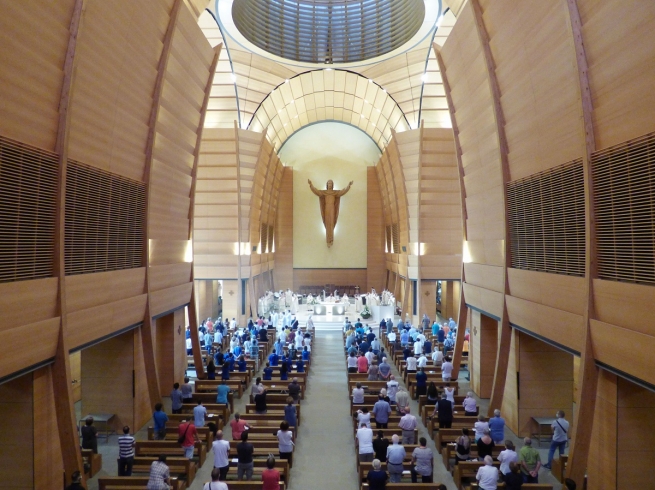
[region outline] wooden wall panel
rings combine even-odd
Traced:
[[[483,311],[500,318],[502,312],[503,298],[503,294],[478,287],[468,283],[464,283],[463,287],[467,305],[474,305]]]
[[[600,321],[651,336],[655,335],[655,320],[652,314],[652,306],[655,302],[655,287],[621,282],[598,280],[594,280],[594,300],[596,311],[596,318]]]
[[[519,418],[518,381],[517,377],[519,356],[519,350],[520,336],[518,331],[512,329],[511,341],[507,374],[504,393],[503,394],[502,407],[489,407],[493,410],[497,408],[501,409],[501,415],[505,420],[508,428],[515,434],[519,434]]]
[[[531,302],[508,295],[506,299],[510,322],[543,337],[548,338],[577,352],[581,352],[584,335],[583,320],[582,316],[570,313],[557,309]]]
[[[134,349],[134,332],[130,331],[83,350],[82,355],[82,416],[88,413],[115,413],[113,428],[119,431],[125,425],[133,426],[134,408],[134,402],[132,390],[133,384],[133,372],[135,368]]]
[[[144,329],[139,328],[127,333],[132,334],[133,338],[134,392],[133,402],[132,423],[131,428],[143,427],[148,421],[152,419],[152,414],[155,401],[151,399],[149,392],[143,348],[143,342],[141,336],[146,334]]]
[[[558,410],[563,410],[568,416],[567,420],[572,421],[573,395],[573,355],[567,353],[526,334],[518,332],[520,337],[518,370],[519,376],[519,390],[520,398],[518,402],[519,412],[518,436],[528,436],[535,431],[536,427],[532,425],[531,417],[553,417]]]
[[[582,23],[582,31],[589,70],[589,79],[593,108],[593,119],[596,148],[600,150],[655,130],[655,121],[652,116],[655,109],[655,94],[652,89],[652,83],[655,78],[655,66],[652,55],[655,44],[655,33],[651,26],[655,20],[655,5],[651,2],[632,1],[627,3],[616,0],[601,1],[597,0],[578,0],[578,6]]]
[[[467,283],[490,290],[502,293],[504,291],[503,276],[503,268],[501,267],[472,263],[464,264],[465,274]]]
[[[298,290],[303,286],[323,286],[327,284],[360,286],[360,293],[364,293],[363,289],[367,283],[367,269],[293,269],[294,284],[294,290]]]
[[[73,403],[77,403],[81,398],[81,350],[76,352],[70,353],[69,358],[72,387]]]
[[[366,287],[366,291],[370,291],[373,288],[380,292],[384,289],[385,273],[385,246],[383,205],[381,191],[377,177],[375,167],[367,167],[367,174],[367,281],[365,286],[361,285],[362,288]]]
[[[111,334],[128,326],[137,324],[143,320],[145,312],[146,294],[138,296],[71,313],[68,314],[68,341],[71,349],[84,345],[94,340]]]
[[[55,150],[59,118],[59,104],[64,73],[63,68],[69,37],[69,28],[74,4],[73,0],[48,3],[30,0],[23,2],[1,1],[2,18],[0,22],[0,30],[4,34],[0,42],[0,64],[3,68],[0,72],[0,134],[47,150]]]
[[[81,274],[66,277],[67,303],[67,309],[69,313],[94,307],[137,296],[144,294],[145,268],[136,268],[89,274]]]
[[[432,280],[421,280],[419,293],[420,297],[419,302],[420,307],[419,312],[420,317],[422,318],[424,314],[427,314],[431,321],[435,321],[437,307],[436,298],[436,281]]]
[[[39,363],[45,360],[54,358],[56,351],[59,328],[59,316],[51,319],[7,329],[0,331],[0,345],[11,346],[11,355],[0,356],[0,377],[8,375]],[[38,332],[38,342],[34,342],[35,332]]]
[[[34,488],[49,488],[53,482],[60,482],[64,468],[55,411],[54,393],[52,379],[53,374],[49,366],[33,371],[33,395],[34,405],[33,414],[34,432],[33,436],[34,452],[34,467],[38,469],[34,473]]]
[[[11,328],[28,323],[32,323],[53,318],[57,315],[56,308],[57,278],[2,283],[0,285],[0,310],[4,316],[0,331],[6,328]],[[29,311],[29,316],[25,315],[25,311]]]
[[[623,489],[636,488],[647,488],[653,483],[650,476],[655,468],[655,449],[649,444],[650,436],[655,428],[655,421],[652,416],[655,405],[655,393],[638,386],[622,378],[618,378],[618,388],[617,439],[617,488]]]
[[[572,63],[561,61],[570,57],[570,29],[567,24],[568,11],[559,1],[544,1],[535,5],[504,0],[498,1],[480,0],[484,22],[490,38],[490,45],[502,98],[503,113],[505,117],[505,130],[510,151],[508,157],[512,181],[562,164],[580,157],[585,142],[579,121],[578,85],[576,66]]]
[[[28,374],[0,385],[0,436],[2,443],[0,447],[0,477],[4,488],[19,489],[30,489],[35,488],[34,481],[35,468],[33,455],[34,451],[33,393],[33,379],[32,374]]]
[[[237,152],[235,129],[214,129],[206,128],[203,132],[203,136],[199,159],[195,206],[196,212],[204,218],[194,220],[194,276],[198,279],[238,278],[238,260],[232,260],[229,265],[216,262],[216,258],[230,252],[234,259],[238,258],[235,245],[239,240],[237,234],[239,218],[237,180]],[[203,252],[200,245],[207,245],[209,251],[215,246],[214,252]],[[220,222],[213,223],[216,218],[220,218]]]
[[[75,84],[78,88],[72,93],[69,156],[73,159],[136,180],[143,180],[147,134],[158,63],[173,1],[169,0],[144,3],[133,3],[125,8],[118,8],[101,0],[91,0],[85,4],[83,35],[79,39],[76,54],[77,67]]]
[[[511,296],[579,315],[583,315],[584,287],[584,278],[509,268],[508,272],[510,292]]]
[[[181,285],[157,291],[151,293],[150,308],[151,314],[154,316],[158,315],[162,313],[176,309],[180,306],[187,305],[190,301],[191,295],[192,283],[181,284]]]
[[[588,487],[601,490],[617,490],[617,449],[618,383],[616,375],[610,373],[602,369],[599,375],[597,393],[595,403],[594,420],[589,455],[587,463]]]
[[[480,398],[490,398],[492,389],[495,368],[498,339],[498,322],[492,318],[473,310],[472,315],[472,321],[470,333],[470,361],[472,364],[470,369],[471,379],[471,388]]]
[[[651,336],[595,320],[591,320],[591,331],[594,356],[597,360],[610,366],[617,367],[622,371],[654,385],[655,377],[650,360],[655,347],[655,339]],[[626,362],[627,358],[631,362]]]
[[[281,178],[277,215],[275,223],[275,255],[274,281],[276,289],[294,288],[293,256],[293,167],[284,167]]]

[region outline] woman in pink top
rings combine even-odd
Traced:
[[[230,423],[232,430],[232,439],[240,442],[242,433],[248,429],[247,422],[240,418],[240,414],[238,412],[234,414],[234,419]]]
[[[357,360],[358,368],[358,373],[367,373],[368,369],[368,361],[366,357],[362,355],[360,355]]]
[[[280,474],[278,470],[274,469],[275,463],[275,459],[271,457],[267,461],[267,469],[263,470],[262,475],[262,490],[280,490]]]

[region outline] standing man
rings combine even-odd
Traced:
[[[390,483],[400,483],[403,472],[403,464],[406,454],[405,448],[399,444],[400,439],[398,435],[394,434],[392,437],[392,445],[387,448],[387,455],[386,459],[387,463],[387,467],[390,477]]]
[[[200,442],[197,432],[196,428],[192,420],[180,423],[178,430],[179,438],[182,440],[181,445],[184,450],[184,454],[186,458],[190,460],[193,458],[194,449],[194,445],[195,441]]]
[[[410,413],[410,408],[408,405],[405,409],[405,415],[400,419],[399,426],[402,430],[402,440],[403,444],[415,444],[415,430],[417,426],[417,421],[415,416]]]
[[[180,389],[181,393],[182,391],[183,403],[192,403],[192,399],[193,389],[192,385],[188,382],[190,381],[189,377],[185,377],[184,379],[184,383],[181,385]]]
[[[445,360],[442,365],[442,380],[445,382],[451,381],[451,378],[453,369],[453,365],[450,357],[446,357]]]
[[[179,383],[174,383],[172,392],[171,392],[170,396],[172,404],[172,414],[181,414],[182,412],[183,399],[183,395],[179,388],[180,388]]]
[[[500,410],[496,409],[494,412],[494,417],[490,418],[489,425],[490,435],[495,444],[501,444],[504,440],[504,434],[505,422],[501,416]]]
[[[162,409],[163,406],[162,403],[157,403],[155,406],[155,410],[153,414],[154,428],[154,435],[156,440],[164,440],[166,435],[166,422],[168,421],[168,417]]]
[[[486,490],[497,490],[498,473],[499,475],[498,469],[493,466],[493,460],[491,456],[487,455],[484,459],[485,466],[480,467],[476,475],[476,479],[479,483],[479,488]]]
[[[438,418],[439,428],[451,428],[453,419],[453,404],[447,398],[447,394],[443,392],[441,399],[437,403],[433,412],[432,416],[433,418],[436,414]]]
[[[565,413],[561,410],[556,413],[556,420],[551,425],[553,431],[553,435],[549,451],[547,464],[543,466],[550,470],[556,448],[558,449],[560,458],[564,454],[568,438],[569,422],[565,420]]]
[[[206,408],[202,405],[202,401],[198,399],[197,406],[193,408],[194,418],[194,422],[196,427],[204,427],[205,423],[205,419],[207,416],[207,412]]]
[[[229,468],[229,460],[230,446],[229,442],[224,440],[222,431],[218,431],[215,436],[215,439],[212,444],[212,447],[214,455],[214,468],[220,470],[220,480],[225,481]]]
[[[134,451],[135,443],[134,437],[130,435],[130,430],[129,426],[123,426],[123,435],[118,438],[119,453],[118,470],[118,476],[131,476],[135,453]]]
[[[367,427],[365,422],[362,422],[356,434],[356,443],[359,449],[359,462],[372,462],[374,458],[373,439],[373,430]]]
[[[381,395],[378,400],[374,405],[372,413],[375,415],[376,429],[387,429],[389,417],[391,413],[391,409],[389,403],[385,401]]]
[[[298,382],[298,378],[294,377],[291,382],[288,386],[288,392],[289,396],[293,399],[294,403],[299,403],[301,388],[300,384]]]
[[[527,437],[524,440],[524,445],[519,452],[519,461],[524,483],[538,483],[538,473],[541,466],[540,454],[537,450],[531,447],[531,439]]]

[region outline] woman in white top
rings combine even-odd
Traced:
[[[452,375],[453,365],[450,361],[450,357],[447,357],[443,363],[442,366],[442,380],[445,381],[450,381]]]
[[[484,434],[484,430],[489,430],[489,427],[488,422],[485,421],[485,417],[483,415],[479,415],[477,420],[479,421],[474,424],[475,436],[476,443]]]
[[[406,367],[408,372],[415,372],[417,368],[417,360],[415,357],[411,356],[409,358],[408,356],[406,363]]]
[[[445,386],[444,391],[446,395],[446,399],[450,401],[453,405],[454,407],[455,403],[454,396],[455,388],[453,387],[446,387]]]
[[[306,346],[308,351],[311,352],[311,338],[308,337],[303,340],[303,345]]]
[[[293,441],[293,432],[289,430],[289,425],[286,421],[282,421],[280,425],[280,430],[277,431],[276,435],[278,439],[279,447],[279,451],[281,459],[286,459],[289,463],[289,467],[292,467],[292,457],[294,444]]]
[[[303,341],[302,334],[299,332],[297,332],[295,338],[295,346],[297,350],[301,350],[303,345]]]

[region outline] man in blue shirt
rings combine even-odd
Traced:
[[[359,348],[360,352],[363,354],[364,354],[369,351],[370,345],[368,342],[364,341],[360,343]]]
[[[263,380],[268,380],[268,381],[272,380],[272,376],[273,370],[270,366],[270,362],[268,362],[267,361],[266,366],[263,370]]]
[[[176,382],[173,386],[173,389],[170,396],[172,403],[172,414],[182,414],[182,408],[183,402],[182,393],[179,389],[180,384]]]
[[[391,333],[393,329],[393,323],[391,318],[388,318],[386,322],[386,330],[387,334]]]
[[[268,356],[270,366],[278,366],[279,357],[277,353],[274,351]]]
[[[230,388],[226,385],[225,380],[222,380],[221,384],[217,386],[217,403],[222,404],[228,404],[228,395],[230,391]]]
[[[282,340],[280,339],[278,339],[275,344],[275,353],[279,356],[283,355],[284,349],[284,344]]]
[[[423,344],[423,347],[425,354],[431,354],[432,350],[432,344],[430,340],[426,340]]]
[[[300,360],[298,360],[296,364],[298,373],[304,373],[305,371],[304,366],[304,362],[301,358]]]
[[[154,425],[155,439],[157,440],[161,440],[165,439],[166,431],[166,423],[168,420],[166,413],[162,410],[163,406],[162,403],[157,403],[155,406],[155,410],[153,414]]]
[[[436,319],[432,325],[432,334],[433,336],[437,336],[438,335],[438,331],[440,328],[440,327]]]
[[[443,329],[439,326],[439,328],[437,332],[438,341],[439,343],[443,343],[445,338],[445,333]]]
[[[310,353],[308,350],[307,346],[305,346],[302,353],[302,360],[307,361],[309,361],[310,357]]]
[[[389,403],[385,401],[383,397],[379,397],[378,401],[374,405],[372,412],[375,416],[376,428],[381,429],[387,429],[388,425],[389,416],[391,413],[391,409]]]
[[[404,347],[408,342],[410,337],[408,332],[405,330],[403,330],[400,336],[400,342],[402,347]]]

